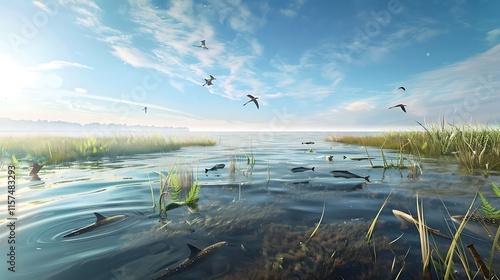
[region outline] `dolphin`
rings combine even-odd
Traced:
[[[294,167],[296,168],[292,168],[291,170],[293,173],[302,172],[309,170],[310,170],[314,171],[315,167],[310,168],[302,167]]]
[[[190,244],[187,244],[190,250],[190,256],[179,264],[173,268],[168,268],[164,270],[153,276],[153,280],[169,279],[168,278],[188,271],[194,267],[205,261],[220,251],[223,246],[227,245],[227,241],[222,241],[211,245],[201,250],[198,248]]]
[[[333,170],[333,171],[328,172],[334,176],[332,177],[340,177],[348,179],[353,178],[360,178],[364,179],[368,182],[370,182],[369,179],[370,176],[369,175],[364,177],[352,173],[348,171],[337,170]]]
[[[401,211],[397,210],[393,209],[395,210],[392,210],[393,214],[406,226],[406,224],[411,223],[415,224],[418,228],[419,223],[417,218]],[[435,235],[442,237],[446,239],[451,240],[452,239],[448,236],[440,232],[440,231],[424,225],[425,229],[429,232]]]
[[[78,235],[82,233],[88,232],[93,230],[106,224],[108,224],[116,221],[120,219],[125,217],[125,215],[117,215],[109,217],[106,217],[96,212],[94,212],[94,213],[96,217],[96,222],[93,223],[84,227],[76,229],[64,235],[63,238]]]

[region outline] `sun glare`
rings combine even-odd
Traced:
[[[5,56],[0,56],[0,97],[3,99],[11,99],[19,97],[22,93],[22,89],[25,88],[32,87],[36,85],[36,81],[34,73],[28,71],[13,61],[9,58]]]

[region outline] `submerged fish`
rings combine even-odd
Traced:
[[[207,173],[209,171],[215,171],[219,169],[223,169],[225,166],[225,164],[218,164],[214,165],[212,168],[208,169],[205,169],[205,173]]]
[[[227,241],[222,241],[209,246],[201,250],[191,244],[187,244],[190,250],[190,256],[174,268],[164,270],[155,276],[154,275],[153,280],[167,279],[168,278],[182,273],[188,271],[194,267],[205,261],[218,252],[223,246],[227,245]]]
[[[472,215],[468,216],[467,221],[465,228],[471,232],[472,232],[478,236],[483,237],[486,235],[489,235],[493,237],[497,227],[500,223],[500,218],[485,217],[477,214]],[[461,215],[455,215],[451,216],[451,220],[457,224],[461,224],[466,217],[467,216]]]
[[[418,218],[415,217],[401,211],[397,210],[392,210],[393,214],[405,225],[409,223],[410,223],[414,224],[418,229],[419,223]],[[440,232],[440,231],[424,225],[425,229],[429,232],[435,235],[442,237],[446,239],[451,240],[452,239],[448,236]]]
[[[348,171],[337,170],[333,170],[333,171],[328,172],[334,176],[332,177],[339,177],[348,179],[353,178],[360,178],[364,179],[368,182],[370,182],[369,179],[370,176],[360,176],[355,174]]]
[[[354,160],[360,161],[363,160],[370,160],[375,158],[372,157],[354,157],[349,159]]]
[[[96,212],[94,212],[94,213],[96,217],[96,222],[93,223],[84,227],[74,230],[63,236],[63,238],[78,235],[82,233],[88,232],[106,224],[109,224],[126,216],[124,215],[119,215],[108,217],[106,217]]]
[[[468,217],[467,220],[473,222],[483,223],[487,225],[496,225],[500,224],[500,218],[486,217],[478,215],[472,215]],[[464,218],[465,220],[466,216],[462,215],[454,215],[456,216],[451,216],[451,219],[459,223],[461,223]]]
[[[293,182],[292,184],[294,185],[309,184],[309,181],[301,181],[297,182]]]
[[[293,173],[302,172],[310,170],[314,171],[315,167],[310,168],[302,167],[294,167],[296,168],[292,168],[291,170]]]
[[[315,142],[309,141],[305,142],[302,142],[302,144],[315,144]]]

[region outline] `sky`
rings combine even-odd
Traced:
[[[416,123],[436,124],[444,118],[448,123],[498,126],[500,116],[500,1],[469,1],[355,0],[351,1],[275,0],[171,0],[92,1],[88,0],[22,0],[0,2],[0,118],[90,123],[185,127],[195,131],[347,131],[414,130],[420,126]],[[248,94],[258,97],[260,110],[252,103],[242,106],[248,99]],[[216,78],[211,86],[202,86],[210,74]],[[406,105],[406,114],[398,107],[388,108],[398,104]],[[197,47],[205,39],[208,50]]]

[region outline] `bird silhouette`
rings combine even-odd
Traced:
[[[406,90],[405,87],[402,86],[398,88],[398,90],[402,89],[404,92]]]
[[[142,109],[146,114],[147,112],[147,107],[145,107]]]
[[[397,107],[400,107],[406,114],[406,111],[405,106],[407,106],[403,104],[399,104],[394,106],[389,107],[389,109]]]
[[[257,108],[258,109],[259,109],[259,105],[257,101],[258,97],[255,97],[249,94],[246,96],[250,98],[251,99],[242,105],[244,106],[250,102],[254,102]]]
[[[201,40],[201,45],[193,45],[193,46],[201,48],[207,50],[209,50],[206,46],[205,40]]]
[[[212,85],[212,81],[217,79],[211,75],[209,75],[210,77],[209,79],[205,79],[204,78],[205,82],[202,86],[208,85],[206,86],[208,86]]]

